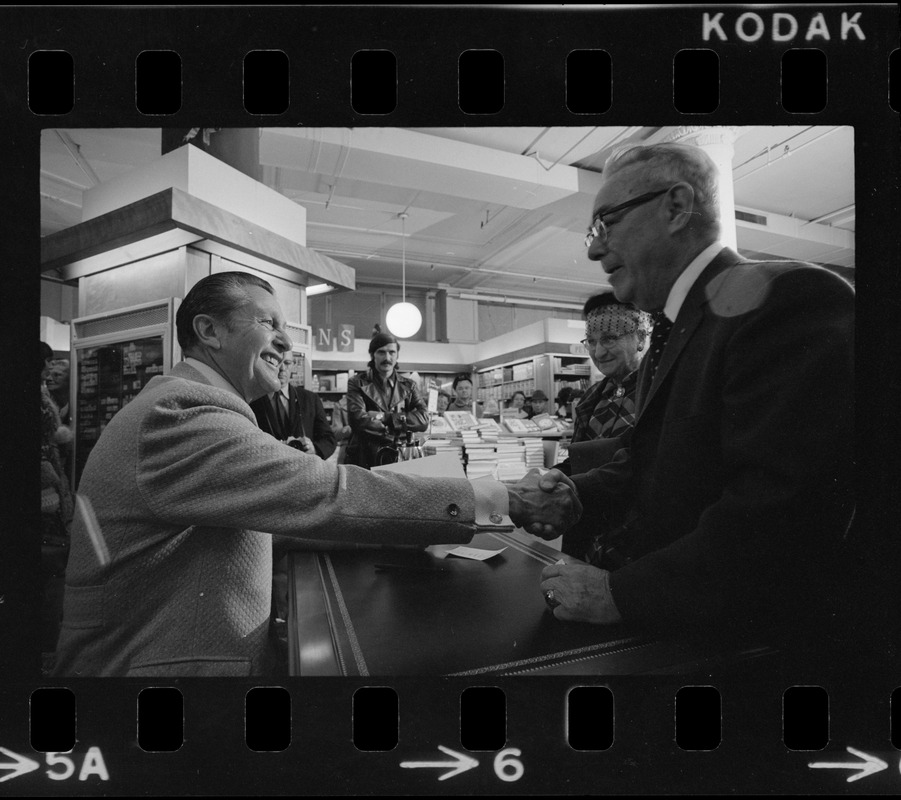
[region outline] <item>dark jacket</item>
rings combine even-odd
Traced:
[[[271,401],[271,395],[267,395],[256,400],[250,404],[260,428],[283,442],[290,437],[309,437],[313,442],[316,454],[323,459],[328,459],[336,448],[336,438],[328,419],[321,401],[315,393],[300,387],[289,385],[288,414],[288,428],[282,430]]]
[[[346,462],[367,468],[377,465],[378,452],[380,448],[393,442],[393,437],[373,430],[373,422],[366,412],[373,411],[399,415],[408,430],[416,432],[426,430],[428,426],[428,416],[427,405],[421,395],[418,387],[412,380],[396,373],[397,383],[393,393],[387,392],[373,376],[370,369],[351,378],[348,383],[347,404],[349,423],[353,432],[347,449]]]
[[[585,507],[584,516],[607,520],[615,550],[609,589],[624,621],[642,626],[668,628],[722,626],[763,630],[786,623],[797,628],[829,618],[832,608],[844,604],[856,576],[839,572],[853,511],[854,395],[854,292],[848,283],[823,268],[791,262],[750,262],[725,249],[703,271],[684,300],[652,383],[649,358],[641,364],[638,382],[638,414],[630,443],[609,464],[573,478]]]

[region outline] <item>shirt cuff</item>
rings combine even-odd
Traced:
[[[509,495],[505,485],[492,479],[478,478],[470,481],[475,497],[475,524],[479,526],[487,526],[494,527],[503,523],[512,524],[509,520]]]

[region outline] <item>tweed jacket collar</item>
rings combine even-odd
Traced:
[[[223,392],[231,398],[232,403],[238,405],[243,413],[256,424],[256,418],[251,408],[246,402],[235,390],[223,388],[215,385],[205,373],[185,361],[176,364],[165,377],[183,379],[203,384],[218,392]]]

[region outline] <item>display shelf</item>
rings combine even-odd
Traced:
[[[476,391],[477,400],[482,403],[488,400],[507,401],[516,391],[522,391],[529,399],[536,389],[541,389],[552,402],[559,394],[559,390],[567,385],[584,391],[590,384],[590,361],[587,355],[576,355],[569,353],[550,352],[512,360],[477,370],[478,384]]]

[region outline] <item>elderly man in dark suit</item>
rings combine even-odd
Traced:
[[[828,270],[805,263],[747,261],[720,243],[716,166],[701,149],[675,143],[632,147],[616,152],[606,164],[586,243],[590,259],[600,262],[618,299],[651,313],[656,320],[648,355],[639,369],[637,418],[630,445],[605,466],[573,477],[588,518],[599,520],[590,562],[545,568],[540,586],[557,619],[606,624],[623,622],[641,629],[702,633],[709,641],[771,634],[783,645],[798,634],[826,630],[854,592],[855,577],[846,553],[853,511],[854,384],[854,293],[850,285]]]
[[[289,351],[285,356],[279,368],[280,390],[250,403],[260,428],[276,438],[304,452],[318,455],[321,459],[328,459],[336,449],[336,438],[321,401],[316,394],[300,386],[292,385],[289,380],[294,363],[293,354]]]

